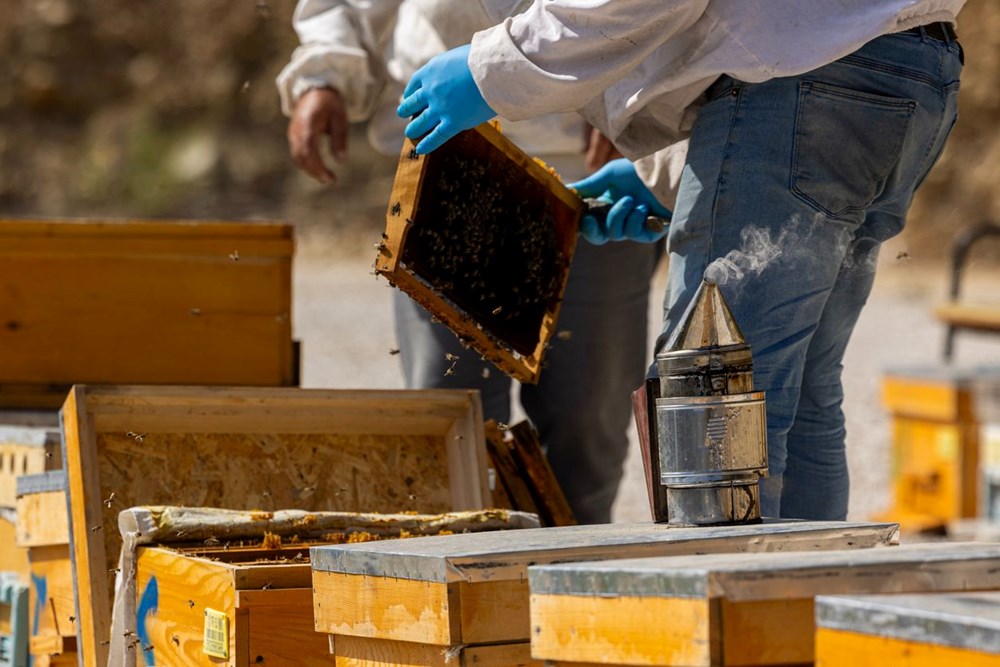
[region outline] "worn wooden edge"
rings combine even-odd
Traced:
[[[417,154],[413,140],[406,139],[404,143],[390,198],[386,228],[375,261],[375,271],[407,294],[449,327],[463,343],[472,347],[506,373],[519,381],[531,384],[537,383],[548,344],[554,332],[578,235],[571,232],[564,235],[562,248],[566,261],[560,280],[562,287],[555,304],[543,315],[536,347],[530,355],[523,355],[512,350],[474,323],[473,319],[401,264],[401,260],[408,232],[417,211],[428,158]],[[556,177],[527,155],[489,124],[483,124],[471,130],[551,192],[568,208],[578,223],[584,208],[582,200]]]
[[[718,646],[713,644],[712,626],[717,623],[712,602],[706,599],[544,595],[533,593],[530,598],[531,656],[538,660],[580,663],[634,665],[701,665],[720,664]]]
[[[211,219],[198,220],[186,219],[169,220],[163,219],[66,218],[33,218],[13,219],[0,219],[0,237],[20,237],[37,235],[47,238],[69,237],[74,238],[93,236],[157,237],[162,236],[173,237],[193,235],[197,238],[208,236],[219,236],[250,240],[257,237],[289,239],[294,237],[294,225],[276,220],[250,220],[230,221]]]
[[[83,664],[87,666],[106,665],[111,627],[111,603],[107,587],[106,557],[102,530],[107,529],[103,526],[99,492],[100,486],[98,474],[96,437],[91,418],[86,409],[86,390],[82,387],[75,387],[70,392],[60,414],[63,430],[63,459],[66,463],[68,487],[67,499],[70,522],[70,540],[77,605],[77,623],[81,642],[79,648]]]
[[[488,470],[485,464],[488,460],[483,423],[483,413],[479,392],[470,390],[468,394],[468,409],[457,417],[445,436],[451,504],[453,510],[468,509],[472,510],[485,508],[490,506],[492,499],[489,487]]]
[[[901,640],[935,644],[1000,655],[1000,592],[991,591],[980,593],[961,592],[912,594],[836,596],[817,596],[815,603],[817,627]]]
[[[545,455],[537,432],[528,420],[515,424],[510,430],[512,450],[515,459],[531,483],[540,509],[546,518],[548,526],[565,526],[574,525],[578,523],[560,484]]]
[[[485,432],[489,454],[496,473],[496,488],[503,491],[503,496],[509,500],[513,509],[539,514],[540,520],[544,520],[538,510],[535,500],[518,468],[509,443],[505,441],[504,437],[496,421],[492,420],[485,423]]]
[[[526,642],[491,645],[457,645],[446,647],[409,642],[369,639],[346,636],[331,637],[331,649],[335,657],[335,664],[341,667],[375,667],[380,666],[419,665],[423,667],[542,667],[542,663],[531,658],[530,645]]]
[[[704,528],[678,528],[648,523],[592,525],[518,530],[516,537],[503,531],[430,537],[349,545],[332,545],[311,548],[313,570],[441,582],[463,581],[474,582],[551,576],[543,573],[559,573],[559,568],[573,568],[580,562],[604,559],[643,558],[679,554],[699,554],[757,551],[813,551],[846,548],[862,549],[891,546],[898,542],[898,524],[888,523],[842,522],[811,522],[774,520],[759,525]],[[570,565],[528,566],[556,562]]]
[[[971,543],[906,545],[887,549],[861,549],[774,553],[709,554],[696,556],[659,557],[531,567],[528,572],[533,592],[568,595],[622,594],[640,597],[705,597],[744,601],[807,596],[889,592],[924,592],[999,589],[1000,569],[994,567],[1000,558],[1000,546]]]
[[[472,401],[468,389],[408,390],[335,390],[276,387],[230,387],[151,385],[79,385],[85,394],[96,432],[129,431],[136,418],[141,418],[147,433],[195,433],[200,432],[251,433],[255,432],[328,433],[335,427],[339,434],[381,434],[446,435],[455,421],[468,415]]]

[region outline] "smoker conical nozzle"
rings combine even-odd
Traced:
[[[663,353],[723,347],[734,345],[746,345],[746,341],[716,282],[704,279],[681,318],[680,323],[666,343]]]
[[[660,396],[691,396],[724,395],[752,391],[752,358],[749,346],[717,284],[709,280],[703,280],[663,349],[656,357],[660,386]]]

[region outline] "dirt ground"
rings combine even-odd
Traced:
[[[844,375],[848,426],[848,451],[852,485],[850,519],[864,519],[887,507],[891,499],[890,423],[880,401],[880,387],[885,369],[940,365],[945,329],[932,315],[933,306],[943,300],[947,292],[948,271],[942,256],[919,261],[909,259],[905,242],[896,241],[883,248],[876,285],[847,352]],[[303,346],[303,386],[334,388],[401,388],[403,384],[398,359],[389,352],[396,347],[390,304],[391,286],[370,274],[376,238],[346,241],[314,235],[299,240],[294,272],[295,334]],[[648,508],[636,438],[633,433],[624,479],[614,510],[614,521],[647,521]],[[1000,338],[961,332],[957,339],[955,364],[961,366],[1000,366]],[[1000,272],[995,265],[972,262],[962,293],[980,301],[1000,303]],[[657,333],[666,273],[661,269],[652,286],[651,333]]]

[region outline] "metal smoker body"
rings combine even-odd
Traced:
[[[670,525],[713,525],[760,521],[759,479],[767,474],[766,418],[764,393],[753,391],[751,351],[716,284],[704,280],[664,349],[655,356],[660,384],[652,426],[656,435],[656,451],[649,453],[659,459],[659,483],[666,488],[667,520]]]

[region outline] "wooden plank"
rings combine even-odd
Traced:
[[[485,433],[489,454],[497,474],[497,486],[504,489],[504,494],[510,501],[512,508],[525,512],[540,513],[535,500],[519,470],[509,443],[506,442],[496,422],[491,420],[485,424]]]
[[[1000,667],[1000,655],[921,642],[903,640],[818,627],[816,634],[816,667],[840,667],[844,665],[855,667],[884,667],[889,664],[898,667],[940,667],[944,665],[960,665],[964,667]]]
[[[56,414],[48,412],[18,412],[7,410],[0,410],[0,507],[12,508],[16,505],[18,477],[39,473],[61,467],[61,459],[59,455],[60,439]]]
[[[0,348],[8,352],[0,382],[10,390],[0,392],[1,402],[18,386],[32,390],[15,402],[24,406],[26,395],[39,406],[61,397],[72,383],[182,383],[224,385],[291,385],[295,379],[291,321],[291,261],[293,246],[291,226],[274,224],[133,223],[110,221],[0,221],[0,312],[4,313],[4,326],[0,327]]]
[[[465,343],[490,360],[505,372],[524,382],[537,382],[546,345],[554,330],[571,259],[574,252],[579,222],[583,207],[582,201],[554,176],[511,143],[496,129],[485,124],[452,139],[443,150],[424,156],[416,154],[414,142],[404,142],[387,214],[386,230],[375,261],[376,271],[388,278],[390,283],[403,290],[444,323]],[[536,342],[528,350],[491,330],[489,323],[475,322],[475,315],[457,304],[454,296],[440,293],[418,274],[419,269],[402,262],[413,226],[439,207],[432,197],[439,180],[427,175],[437,173],[453,154],[469,159],[486,160],[517,175],[518,188],[508,188],[513,197],[516,189],[531,189],[534,200],[543,201],[553,221],[560,253],[565,262],[558,275],[558,299],[547,305],[536,331],[518,332]]]
[[[536,659],[555,660],[572,663],[587,662],[628,665],[678,665],[695,666],[720,664],[717,647],[711,643],[712,604],[706,599],[564,596],[532,594],[531,598],[532,654]],[[594,623],[593,618],[601,618],[601,623]]]
[[[720,625],[722,665],[777,665],[810,664],[814,661],[814,601],[812,597],[769,600],[758,600],[734,602],[726,599],[721,600]]]
[[[0,545],[4,545],[0,549],[0,572],[17,572],[22,580],[26,581],[30,569],[27,549],[16,544],[16,528],[14,524],[4,518],[0,518]]]
[[[561,526],[576,525],[577,521],[557,479],[544,453],[537,433],[529,421],[522,421],[512,427],[512,452],[520,468],[531,482],[531,488],[535,494],[537,504],[545,518],[543,525],[552,526]]]
[[[31,635],[41,641],[45,638],[68,638],[77,636],[77,614],[72,567],[68,544],[33,547],[29,548],[30,570],[29,609],[31,617]]]
[[[896,526],[839,522],[791,522],[714,528],[671,528],[649,524],[615,524],[520,530],[515,537],[503,532],[421,538],[389,542],[315,547],[311,551],[316,605],[317,630],[333,634],[443,645],[530,641],[529,595],[525,584],[529,564],[622,558],[628,556],[752,551],[811,550],[870,547],[894,543]],[[372,622],[369,608],[405,611],[401,620]]]
[[[541,667],[542,663],[530,658],[530,645],[526,643],[507,644],[487,646],[456,646],[451,648],[413,643],[368,639],[346,636],[336,636],[332,642],[337,667],[385,667],[389,666],[432,667]]]
[[[16,543],[22,547],[30,547],[54,545],[67,545],[69,541],[69,521],[65,491],[51,491],[21,496],[16,499],[17,524]]]
[[[370,638],[388,637],[394,640],[448,646],[457,633],[457,619],[454,633],[449,615],[450,599],[447,584],[400,579],[389,589],[378,578],[361,575],[313,571],[313,578],[315,628],[319,632],[332,635],[345,635]]]
[[[620,622],[622,599],[634,606],[632,631],[654,642],[661,656],[690,643],[692,637],[704,645],[720,646],[722,663],[702,657],[695,664],[773,665],[810,662],[814,659],[812,605],[816,595],[856,593],[986,590],[1000,588],[1000,573],[995,566],[1000,554],[1000,545],[962,544],[933,544],[869,550],[833,551],[807,554],[781,553],[689,556],[553,565],[528,568],[532,597],[533,656],[546,660],[611,664],[646,664],[613,652],[602,628]],[[692,634],[685,642],[664,634],[660,603],[680,599],[719,604],[719,624],[704,625],[709,634]],[[543,614],[549,604],[570,610],[587,609],[589,613],[573,616],[573,624],[565,624],[562,614]],[[572,631],[573,641],[536,643],[536,636],[568,637]],[[690,657],[656,663],[663,665],[688,665]],[[536,603],[547,597],[560,599],[542,604],[536,614]]]
[[[237,607],[248,610],[248,658],[250,663],[293,667],[298,665],[311,666],[328,665],[332,663],[327,636],[315,632],[312,605],[312,588],[294,588],[281,590],[237,591]]]
[[[236,589],[231,570],[224,565],[197,558],[190,558],[168,549],[140,548],[138,552],[136,586],[139,636],[147,639],[157,662],[163,664],[210,665],[220,663],[203,652],[203,633],[206,608],[222,612],[228,617],[231,629],[235,625]],[[235,642],[231,640],[229,650],[232,657],[236,652]],[[85,652],[85,665],[93,664]]]
[[[956,327],[992,332],[1000,331],[1000,307],[992,305],[950,303],[937,306],[934,310],[935,316],[941,321]]]
[[[104,550],[105,536],[98,533],[110,532],[114,528],[106,528],[102,519],[100,499],[84,500],[92,492],[101,488],[97,464],[97,444],[91,418],[86,409],[84,389],[76,387],[69,394],[63,407],[64,458],[67,468],[67,481],[70,498],[81,499],[72,503],[70,509],[71,553],[73,561],[76,597],[80,602],[77,623],[80,638],[79,651],[84,655],[84,667],[107,664],[108,640],[111,624],[111,600],[109,592],[108,557]]]
[[[969,378],[962,373],[939,371],[935,369],[916,369],[911,371],[897,371],[887,373],[882,386],[882,402],[891,414],[952,423],[956,423],[963,420],[972,421],[972,399]]]
[[[816,621],[818,630],[833,630],[847,633],[898,640],[901,645],[924,644],[967,651],[1000,659],[1000,592],[986,592],[978,593],[962,592],[958,593],[941,593],[845,596],[821,596],[816,599]],[[883,646],[881,642],[873,642],[871,646]],[[928,655],[928,651],[916,651],[922,655]],[[890,642],[883,645],[889,647],[896,646]],[[898,647],[886,649],[899,651]]]
[[[369,392],[278,389],[232,389],[153,387],[76,388],[64,408],[74,551],[81,603],[82,647],[88,664],[104,664],[91,637],[107,637],[110,630],[110,569],[116,567],[121,543],[117,528],[118,513],[124,507],[167,503],[249,510],[287,509],[396,512],[409,510],[435,513],[463,509],[480,509],[488,504],[482,434],[465,427],[479,413],[477,393],[465,391],[407,392]],[[261,586],[273,575],[263,568],[249,568],[238,576],[258,577]],[[451,507],[455,497],[475,505],[471,507]],[[451,474],[452,462],[464,465],[463,474]],[[449,457],[449,448],[467,448],[469,452]],[[467,486],[458,494],[451,488],[452,480]]]

